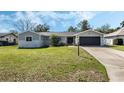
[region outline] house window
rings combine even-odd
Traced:
[[[26,37],[26,41],[32,41],[32,37]]]
[[[16,39],[13,39],[13,42],[16,42]]]
[[[8,38],[6,38],[6,41],[8,41]]]

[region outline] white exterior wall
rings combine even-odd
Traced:
[[[105,45],[115,45],[113,43],[114,39],[119,39],[117,38],[123,39],[123,46],[124,44],[124,36],[117,36],[113,37],[108,37],[106,38],[105,36]]]
[[[113,39],[109,38],[105,38],[105,45],[113,45]]]
[[[104,41],[104,37],[100,37],[100,45],[103,46],[105,45]]]
[[[14,38],[15,39],[17,43],[17,37],[12,34],[7,34],[9,35],[5,35],[5,36],[0,38],[0,40],[2,40],[7,41],[6,39],[8,38],[8,43],[9,42],[14,42]]]
[[[98,36],[103,36],[103,35],[98,33],[94,31],[86,31],[78,33],[78,36],[86,36],[91,37],[89,36],[93,37]]]
[[[50,42],[50,38],[47,36],[41,36],[40,42],[41,40],[41,46],[46,47],[44,46],[49,46]]]
[[[78,36],[76,36],[75,39],[75,44],[78,45]]]
[[[42,47],[43,45],[43,43],[41,39],[41,36],[33,32],[23,32],[25,33],[19,34],[18,38],[19,36],[18,40],[19,38],[18,42],[18,46],[21,48],[31,48]],[[32,37],[32,41],[26,41],[26,37],[28,37],[28,36]]]
[[[29,42],[28,40],[28,42],[26,41],[20,40],[22,41],[19,40],[18,44],[20,48],[30,48],[41,47],[42,43],[41,41],[37,40]]]
[[[61,39],[62,40],[59,42],[64,43],[66,44],[67,42],[67,37],[62,36],[60,37]]]

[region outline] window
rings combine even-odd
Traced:
[[[32,37],[26,37],[26,41],[32,41]]]
[[[13,42],[16,42],[16,39],[13,39]]]
[[[8,38],[6,38],[6,41],[8,41]]]

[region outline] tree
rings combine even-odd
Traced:
[[[32,19],[26,18],[25,19],[21,19],[17,21],[14,25],[15,29],[20,32],[31,31],[33,31],[36,25],[36,23],[34,23],[30,20]]]
[[[43,24],[43,25],[40,24],[35,27],[35,32],[48,32],[49,28],[50,29],[48,25],[47,24]]]
[[[94,30],[101,32],[102,33],[106,33],[104,34],[110,33],[115,31],[115,29],[109,27],[112,27],[108,24],[106,24]]]
[[[54,46],[58,46],[59,45],[60,37],[59,37],[56,35],[52,34],[50,37],[51,45]]]
[[[124,22],[123,20],[120,24],[121,27],[124,27]]]
[[[77,30],[77,28],[72,26],[70,26],[67,31],[70,32],[76,32]]]
[[[118,30],[122,27],[117,27],[116,30]]]
[[[90,28],[90,24],[89,26],[88,20],[82,20],[84,21],[80,21],[77,26],[78,26],[80,31],[83,31],[91,29]]]
[[[106,32],[110,29],[110,25],[108,24],[104,24],[106,25],[101,26],[100,30],[102,30],[99,32]]]

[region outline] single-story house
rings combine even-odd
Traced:
[[[104,36],[105,40],[105,44],[108,45],[124,45],[124,27],[112,33],[108,34],[107,34]]]
[[[20,33],[18,36],[18,44],[20,48],[33,48],[40,47],[49,46],[50,44],[50,37],[53,33],[54,34],[60,37],[60,43],[63,43],[67,45],[77,45],[79,40],[79,44],[82,45],[92,45],[103,46],[104,44],[104,34],[100,33],[101,32],[90,30],[86,30],[88,31],[76,32],[35,32],[29,31]]]
[[[11,33],[0,33],[0,44],[5,41],[9,43],[17,43],[18,41],[17,42],[18,38],[17,34]]]

